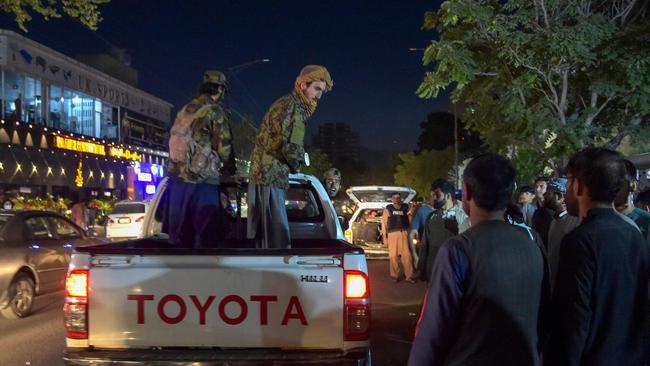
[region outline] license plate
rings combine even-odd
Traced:
[[[119,218],[118,221],[118,223],[123,224],[127,224],[131,223],[131,219],[129,218]]]

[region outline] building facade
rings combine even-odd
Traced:
[[[167,135],[171,118],[171,104],[47,47],[11,31],[0,30],[0,141],[0,187],[5,192],[39,195],[51,194],[80,199],[116,197],[122,199],[144,199],[152,196],[157,182],[165,173],[167,157]]]
[[[349,161],[358,162],[360,158],[360,137],[359,133],[351,128],[351,126],[345,123],[327,123],[318,126],[318,132],[313,139],[313,145],[327,154],[331,161],[335,164],[339,164],[343,161]]]

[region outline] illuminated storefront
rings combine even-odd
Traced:
[[[139,147],[120,146],[93,138],[89,139],[67,135],[44,127],[5,121],[0,122],[0,187],[4,193],[43,196],[48,193],[57,196],[75,199],[103,198],[134,199],[140,200],[152,197],[161,179],[166,175],[167,153]]]
[[[53,194],[72,198],[115,197],[122,199],[142,199],[150,197],[165,170],[167,158],[167,141],[172,105],[154,96],[16,33],[0,29],[0,148],[0,190],[35,195]],[[133,174],[137,161],[141,175]]]

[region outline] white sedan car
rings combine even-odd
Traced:
[[[146,212],[148,211],[149,202],[139,201],[121,201],[116,203],[111,213],[108,217],[106,229],[106,238],[112,240],[124,240],[142,237],[142,227]]]

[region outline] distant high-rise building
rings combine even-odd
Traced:
[[[331,161],[335,164],[345,161],[352,160],[350,161],[358,162],[360,158],[360,137],[359,133],[351,128],[351,126],[345,123],[327,123],[319,126],[318,132],[313,139],[313,145],[327,154]]]

